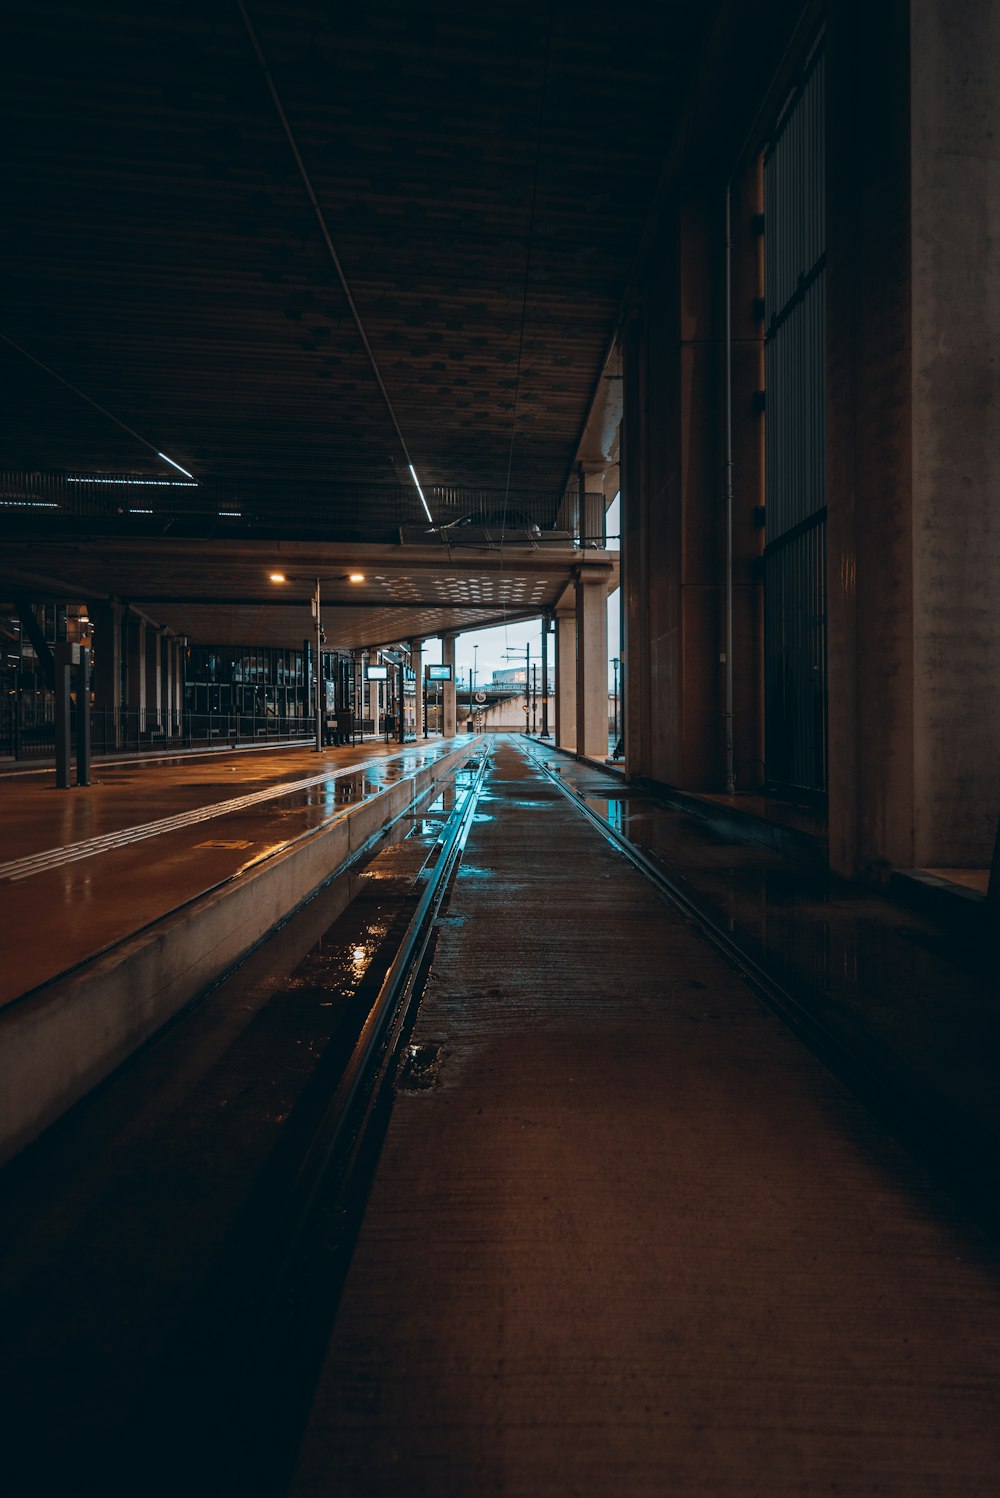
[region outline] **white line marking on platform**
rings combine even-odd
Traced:
[[[46,871],[108,851],[112,851],[142,840],[157,836],[304,790],[349,775],[363,773],[401,758],[410,750],[393,755],[379,757],[324,772],[298,781],[286,782],[238,797],[60,847],[0,864],[0,880],[16,882]]]

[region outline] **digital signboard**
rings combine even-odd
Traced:
[[[449,665],[437,665],[431,664],[426,666],[426,676],[429,681],[450,681],[452,678],[452,667]]]
[[[389,669],[386,665],[374,665],[366,667],[366,679],[370,681],[388,681]]]

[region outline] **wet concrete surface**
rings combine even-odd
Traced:
[[[382,938],[410,899],[466,775],[447,778],[398,824],[392,841],[362,872],[340,878],[323,890],[203,1002],[54,1128],[0,1177],[0,1327],[0,1401],[8,1434],[5,1462],[11,1495],[66,1491],[107,1494],[119,1435],[226,1242],[234,1223],[280,1151],[290,1157],[306,1146],[328,1091],[324,1077],[336,1077],[364,1019],[364,993],[388,961]],[[264,1199],[257,1230],[266,1235],[275,1211]],[[122,1491],[149,1491],[148,1481],[132,1472]],[[178,1433],[163,1430],[157,1440],[176,1444]]]
[[[970,1131],[982,1137],[984,1155],[995,1155],[1000,1143],[1000,1093],[996,1081],[1000,1041],[1000,969],[996,933],[971,942],[967,928],[955,928],[911,910],[870,889],[805,866],[759,845],[736,841],[712,821],[676,809],[564,755],[541,752],[539,758],[581,796],[595,812],[651,857],[690,899],[733,936],[741,948],[764,967],[844,1046],[886,1074],[905,1079],[906,1085],[968,1123]]]
[[[280,852],[298,837],[328,823],[440,755],[453,741],[434,740],[416,745],[374,744],[327,749],[321,756],[308,749],[178,759],[171,762],[97,768],[92,786],[58,791],[51,776],[0,780],[0,936],[5,958],[0,974],[0,1005],[20,996],[198,896]],[[215,815],[215,809],[236,801],[245,803]]]
[[[411,1042],[421,1065],[403,1072],[382,1158],[292,1485],[295,1498],[436,1498],[445,1493],[490,1498],[689,1498],[833,1498],[984,1498],[1000,1490],[1000,1433],[995,1406],[1000,1345],[1000,1278],[994,1250],[877,1121],[757,999],[740,977],[511,742],[499,742],[482,818],[473,826]],[[757,911],[761,939],[797,907],[808,919],[783,945],[827,973],[847,947],[816,953],[809,916],[834,901],[845,942],[853,929],[853,970],[876,971],[859,928],[866,910],[769,865],[755,882],[740,853],[714,847],[704,828],[682,828],[684,865],[708,883],[733,870],[732,918]],[[650,808],[638,806],[630,825],[667,856],[672,846]]]

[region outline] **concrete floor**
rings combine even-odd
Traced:
[[[488,797],[472,830],[412,1042],[438,1052],[434,1087],[400,1093],[313,1409],[293,1489],[296,1498],[440,1498],[440,1494],[514,1498],[800,1497],[824,1494],[852,1498],[991,1498],[1000,1488],[1000,1425],[995,1417],[1000,1353],[1000,1280],[993,1251],[870,1114],[762,1007],[741,980],[509,741],[498,743]]]

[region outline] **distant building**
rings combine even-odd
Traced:
[[[492,678],[492,685],[496,687],[510,687],[519,685],[524,686],[527,679],[527,672],[526,665],[493,671]],[[542,686],[541,671],[539,667],[533,667],[532,674],[532,683],[540,691]],[[554,673],[550,670],[548,674],[548,688],[550,695],[554,690]]]

